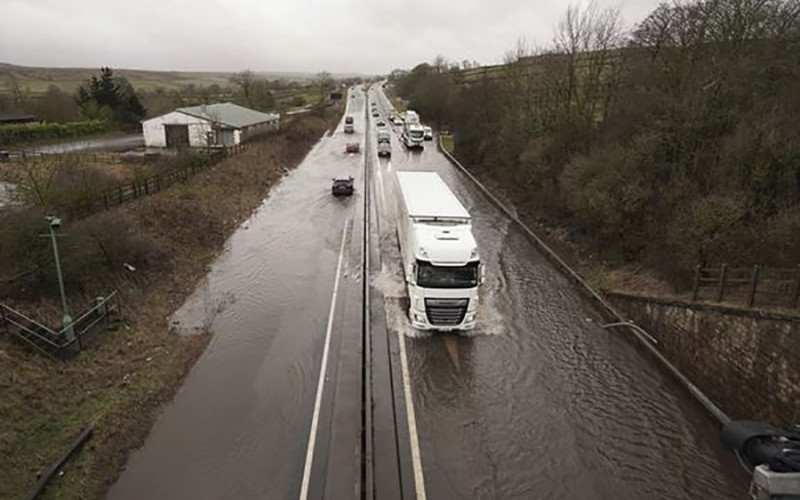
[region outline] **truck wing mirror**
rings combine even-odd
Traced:
[[[485,264],[480,264],[479,269],[479,284],[483,284],[485,282],[486,278],[486,268]]]

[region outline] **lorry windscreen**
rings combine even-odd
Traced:
[[[410,132],[410,136],[415,139],[422,139],[424,135],[424,132],[421,130],[411,130]]]
[[[471,262],[464,266],[436,266],[426,261],[417,260],[417,285],[424,288],[472,288],[478,286],[479,272],[479,266],[478,262]]]

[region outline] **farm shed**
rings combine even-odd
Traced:
[[[266,134],[279,128],[279,115],[272,113],[264,113],[246,108],[232,103],[221,103],[180,108],[163,115],[142,121],[142,128],[146,146],[175,148],[188,147],[216,147],[237,145],[254,137]]]

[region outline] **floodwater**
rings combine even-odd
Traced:
[[[352,439],[360,430],[360,401],[360,382],[350,383],[348,378],[360,373],[360,365],[348,356],[358,354],[358,350],[347,348],[360,333],[360,244],[357,212],[361,197],[339,198],[331,197],[331,178],[342,174],[362,178],[362,156],[344,154],[346,140],[340,125],[335,134],[323,138],[300,165],[275,186],[261,207],[236,231],[202,283],[171,320],[172,329],[181,335],[207,330],[214,334],[209,346],[193,368],[179,392],[160,417],[143,447],[132,455],[126,470],[108,494],[109,499],[284,499],[298,495],[303,475],[311,420],[340,250],[344,248],[338,296],[331,324],[331,363],[324,380],[330,381],[320,419],[320,440],[332,455],[345,448],[351,457],[337,461],[339,470],[351,489],[356,473],[347,469],[359,467],[353,444],[336,444]],[[332,488],[335,480],[325,481],[325,488]],[[335,389],[338,401],[328,402]],[[347,366],[339,366],[338,360],[347,360]],[[314,465],[325,465],[322,457]],[[363,106],[360,100],[350,106]]]
[[[745,499],[747,480],[718,442],[719,426],[626,332],[604,330],[599,314],[535,249],[526,237],[428,142],[424,152],[407,152],[394,137],[392,159],[365,158],[374,183],[372,199],[377,205],[378,272],[369,277],[371,286],[382,293],[388,333],[407,350],[410,387],[394,380],[399,412],[404,414],[401,391],[409,390],[415,409],[424,491],[429,499]],[[349,102],[358,134],[325,137],[296,170],[290,173],[234,235],[204,281],[172,319],[172,329],[182,335],[209,329],[214,335],[209,346],[108,495],[112,499],[171,498],[213,499],[292,498],[299,494],[308,448],[318,451],[309,498],[358,498],[360,409],[359,346],[361,197],[334,199],[330,194],[330,177],[352,174],[361,187],[362,155],[343,155],[345,142],[364,139],[363,98]],[[396,170],[432,170],[438,172],[471,213],[488,280],[482,288],[479,325],[473,332],[447,335],[414,331],[406,319],[407,302],[395,234],[393,176]],[[331,333],[330,368],[324,373],[319,440],[309,448],[309,433],[328,323]],[[338,256],[342,256],[340,297],[333,295]],[[398,432],[406,441],[398,442],[399,454],[409,454],[411,432]],[[392,348],[394,374],[400,360]],[[399,426],[407,421],[395,414]]]
[[[466,498],[509,499],[651,499],[746,498],[746,480],[731,455],[720,448],[718,424],[624,331],[603,330],[601,316],[532,245],[526,236],[493,205],[428,141],[424,152],[409,152],[395,141],[391,160],[377,160],[378,198],[384,198],[381,234],[382,273],[372,284],[385,292],[387,322],[406,344],[427,498],[437,499]],[[481,322],[474,331],[462,335],[421,333],[410,327],[404,313],[407,306],[394,230],[392,175],[396,170],[429,170],[438,172],[472,214],[475,234],[487,271],[487,283],[482,287]],[[381,97],[381,107],[387,109],[387,102]]]
[[[144,139],[142,133],[138,133],[117,137],[88,139],[37,146],[25,149],[26,153],[55,154],[73,153],[78,151],[93,150],[124,151],[144,146]]]
[[[0,210],[7,208],[19,202],[16,198],[16,186],[13,184],[1,181],[0,182]]]

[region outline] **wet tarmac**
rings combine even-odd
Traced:
[[[361,459],[355,452],[361,427],[360,339],[361,313],[360,295],[361,263],[360,191],[350,198],[331,197],[331,178],[338,175],[363,176],[363,156],[344,154],[345,143],[361,135],[344,136],[341,123],[334,134],[321,140],[296,170],[290,172],[226,244],[226,249],[204,281],[172,319],[172,328],[181,335],[209,329],[214,337],[173,401],[164,409],[142,449],[133,454],[126,469],[107,496],[111,499],[284,499],[298,496],[303,479],[322,356],[326,345],[326,330],[330,330],[330,354],[319,418],[318,445],[309,497],[318,498],[322,491],[353,490]],[[363,130],[363,99],[355,99],[350,104],[358,132]],[[325,478],[329,456],[338,464],[339,477]],[[341,254],[339,293],[331,300]]]
[[[395,141],[391,160],[375,159],[384,185],[375,190],[384,196],[381,236],[382,273],[373,284],[385,293],[387,321],[391,329],[401,334],[407,353],[426,496],[433,499],[475,498],[564,499],[656,499],[745,498],[746,480],[734,460],[719,444],[719,427],[700,405],[623,332],[603,330],[601,316],[532,245],[528,238],[493,205],[428,141],[424,152],[408,151]],[[394,230],[392,174],[398,170],[429,170],[438,172],[474,217],[474,232],[487,270],[487,282],[481,289],[480,323],[474,331],[459,335],[429,334],[411,329],[405,316],[406,300]],[[389,102],[380,97],[380,107],[385,115]]]

